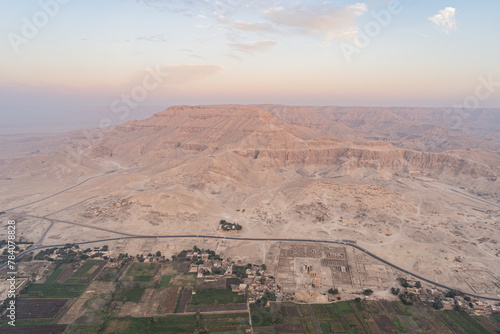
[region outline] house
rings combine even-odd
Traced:
[[[443,309],[446,310],[452,310],[453,308],[453,304],[451,302],[447,301],[443,301]]]
[[[441,295],[441,294],[437,289],[433,288],[431,289],[430,290],[430,295],[433,297],[440,297]]]
[[[482,302],[480,301],[476,301],[474,304],[474,309],[479,310],[484,310],[486,309],[486,305]]]

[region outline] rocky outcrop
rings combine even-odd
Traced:
[[[235,150],[233,152],[241,156],[254,159],[262,159],[267,158],[281,162],[284,166],[293,164],[316,165],[336,165],[344,169],[363,168],[379,169],[386,168],[390,168],[396,170],[417,170],[425,172],[451,173],[455,175],[462,174],[475,178],[483,177],[494,182],[498,177],[490,168],[471,161],[448,154],[429,153],[404,150],[375,150],[356,148],[324,148],[322,149],[296,150]]]

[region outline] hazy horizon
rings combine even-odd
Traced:
[[[485,6],[465,1],[437,1],[430,3],[403,1],[346,1],[324,2],[260,1],[161,1],[130,0],[102,2],[94,1],[31,0],[3,3],[0,46],[5,59],[0,66],[0,123],[3,127],[39,125],[78,124],[86,125],[86,111],[99,112],[97,119],[122,117],[112,123],[152,114],[140,111],[151,106],[237,104],[259,104],[408,107],[452,107],[465,103],[474,108],[495,108],[500,106],[498,54],[500,47],[493,42],[500,25],[495,16],[500,8],[500,3],[491,1]],[[123,108],[128,108],[127,117],[123,117]]]

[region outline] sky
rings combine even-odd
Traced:
[[[449,107],[464,104],[474,108],[500,107],[500,46],[498,42],[500,2],[495,0],[435,0],[431,1],[403,0],[330,1],[246,0],[21,0],[0,2],[0,127],[69,124],[119,123],[125,120],[143,118],[172,105],[224,104],[228,103],[257,104],[266,103],[296,105]]]

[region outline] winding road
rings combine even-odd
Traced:
[[[108,175],[117,171],[118,170],[115,170],[107,172],[106,173],[91,177],[77,184],[70,187],[64,189],[56,193],[41,199],[15,207],[8,209],[2,210],[3,212],[7,212],[20,208],[33,204],[41,202],[46,200],[63,193],[79,186],[93,179]]]
[[[369,256],[395,269],[428,283],[444,289],[452,290],[453,288],[426,278],[398,266],[386,260],[355,244],[351,241],[337,241],[325,240],[303,239],[279,238],[243,238],[224,236],[202,235],[146,235],[142,236],[138,235],[132,236],[117,237],[84,242],[77,242],[76,245],[80,245],[128,239],[186,239],[190,238],[209,239],[216,239],[242,241],[271,242],[293,242],[308,243],[331,244],[337,244],[349,246],[357,249]],[[16,255],[18,258],[26,254],[40,249],[60,247],[66,246],[64,244],[59,244],[61,245],[35,246]],[[494,301],[500,301],[500,298],[476,295],[475,294],[465,293],[471,297]],[[0,266],[0,270],[7,264],[5,263]]]
[[[88,244],[129,239],[186,239],[190,238],[230,240],[241,241],[270,242],[291,242],[344,245],[352,247],[381,262],[399,271],[412,276],[420,280],[441,288],[451,290],[454,288],[431,280],[400,267],[384,259],[357,245],[355,241],[345,240],[334,241],[332,240],[308,239],[278,238],[251,238],[209,235],[139,235],[124,233],[78,223],[60,220],[47,217],[79,204],[95,197],[92,197],[42,217],[20,213],[19,214],[34,218],[46,220],[52,223],[44,232],[38,242],[28,249],[20,253],[15,257],[19,258],[29,253],[42,249],[59,247],[63,247],[67,244],[51,245],[42,245],[46,235],[55,223],[61,223],[75,225],[120,235],[119,237],[74,243],[77,245],[84,245]],[[33,204],[38,203],[77,187],[90,180],[116,172],[111,170],[110,172],[89,178],[77,184],[42,199],[12,208],[3,211],[7,212]],[[470,297],[500,302],[500,298],[496,297],[483,296],[467,293]],[[491,205],[496,205],[463,193],[450,189],[455,192],[471,197]],[[6,266],[7,262],[0,265],[0,270]]]

